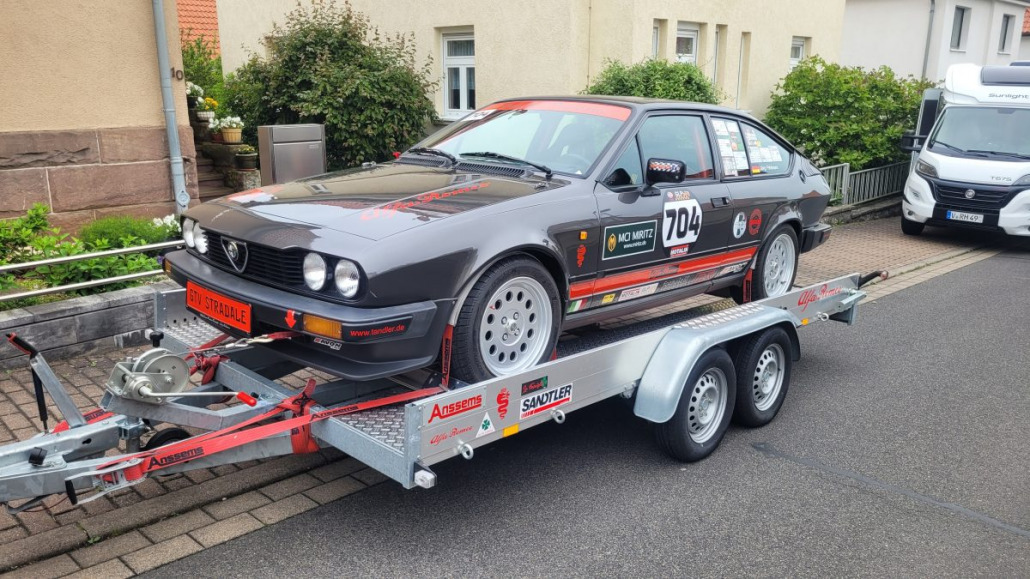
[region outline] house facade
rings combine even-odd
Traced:
[[[18,216],[37,201],[52,207],[51,223],[71,231],[94,219],[112,213],[156,216],[174,213],[175,206],[161,92],[154,18],[151,3],[117,0],[65,3],[59,9],[38,0],[4,0],[0,22],[0,152],[0,218]],[[164,10],[179,134],[186,165],[187,191],[196,198],[193,139],[188,122],[175,1],[165,0]]]
[[[690,2],[667,0],[528,0],[520,2],[453,0],[446,2],[351,0],[352,7],[368,16],[382,32],[412,34],[421,59],[429,56],[439,72],[440,90],[434,95],[440,117],[451,120],[494,100],[517,96],[575,94],[583,90],[611,58],[632,64],[653,57],[696,63],[713,80],[723,96],[722,103],[761,115],[767,107],[775,85],[801,59],[814,53],[835,62],[841,41],[845,0],[709,0]],[[244,63],[252,52],[261,54],[261,39],[296,6],[295,0],[218,0],[223,68],[227,73]]]
[[[1019,60],[1030,60],[1030,7],[1025,12],[1022,27],[1022,34],[1019,55]]]
[[[983,65],[1005,65],[1018,58],[1022,50],[1021,35],[1026,12],[1030,2],[1021,0],[847,0],[844,15],[844,28],[840,53],[840,64],[873,68],[886,64],[899,74],[943,81],[949,65],[970,62]]]

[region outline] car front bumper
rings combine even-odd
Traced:
[[[361,308],[324,301],[252,282],[208,264],[183,249],[166,255],[166,267],[169,277],[187,289],[187,307],[212,325],[235,337],[249,337],[284,331],[300,332],[301,336],[262,345],[295,362],[352,380],[369,380],[398,374],[427,366],[433,362],[439,352],[443,334],[454,300],[425,301],[379,308]],[[306,321],[309,317],[340,322],[340,337],[329,337],[308,331]]]
[[[929,225],[950,227],[955,226],[990,231],[1000,231],[1013,236],[1030,236],[1030,189],[1018,193],[1004,206],[998,209],[955,208],[954,211],[983,215],[983,223],[974,223],[952,219],[948,219],[948,208],[936,202],[929,184],[926,180],[913,173],[907,180],[903,196],[902,211],[904,219]]]

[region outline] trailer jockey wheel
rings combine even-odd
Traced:
[[[140,449],[146,451],[152,450],[169,444],[187,439],[191,436],[186,430],[179,428],[174,427],[157,431]]]
[[[737,352],[735,362],[737,375],[736,394],[736,404],[733,418],[736,423],[749,427],[761,427],[771,422],[782,405],[787,392],[791,376],[793,344],[791,338],[782,327],[772,327],[760,333],[752,335],[745,340]]]
[[[719,347],[708,351],[697,360],[685,383],[677,409],[671,419],[665,423],[657,425],[657,440],[662,450],[677,460],[688,462],[701,460],[713,452],[720,442],[730,422],[736,399],[735,390],[737,382],[733,362],[728,353]]]

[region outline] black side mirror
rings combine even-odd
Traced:
[[[648,185],[653,185],[659,183],[677,183],[681,182],[685,179],[686,171],[686,167],[684,163],[680,161],[654,158],[650,158],[647,163],[646,175],[645,180]]]
[[[921,151],[924,141],[927,137],[927,135],[917,135],[912,131],[906,131],[901,138],[900,148],[904,151],[913,153],[917,153]]]

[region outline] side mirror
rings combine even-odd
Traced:
[[[646,176],[645,178],[647,185],[653,185],[659,183],[678,183],[684,180],[686,173],[686,167],[684,163],[680,161],[654,158],[650,158],[647,163]]]
[[[906,131],[901,138],[900,148],[904,151],[912,153],[917,153],[921,151],[923,145],[923,141],[927,138],[927,135],[917,135],[912,131]]]

